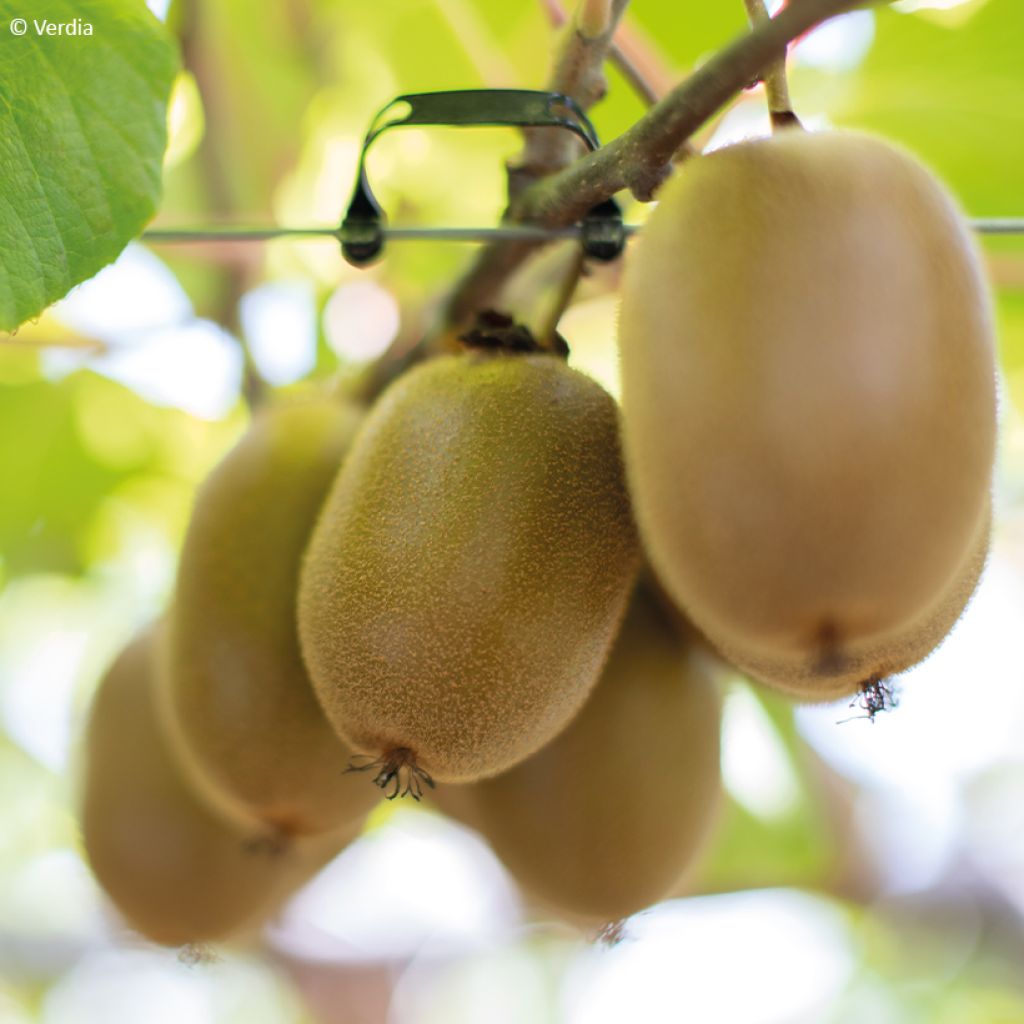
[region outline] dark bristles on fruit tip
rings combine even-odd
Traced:
[[[411,796],[418,803],[423,795],[423,784],[432,789],[436,788],[432,776],[418,765],[414,754],[409,748],[394,748],[381,758],[371,758],[367,755],[357,755],[346,769],[346,773],[353,772],[365,772],[377,769],[377,773],[371,781],[384,792],[386,799],[393,800],[397,797]],[[354,763],[358,760],[366,759],[366,763],[360,764]]]
[[[849,707],[854,708],[859,708],[865,713],[842,720],[845,722],[865,718],[872,722],[877,714],[890,711],[898,706],[899,699],[895,689],[895,683],[892,677],[872,676],[861,684],[854,700],[850,702]]]

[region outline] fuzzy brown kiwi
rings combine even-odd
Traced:
[[[675,600],[716,644],[799,698],[816,699],[853,692],[861,682],[907,661],[906,641],[918,623],[951,621],[949,614],[927,618],[937,599],[959,590],[958,577],[974,555],[988,500],[995,445],[995,364],[990,304],[974,246],[956,205],[930,172],[890,144],[857,133],[789,133],[725,148],[688,164],[664,189],[625,269],[620,325],[626,464],[642,534],[653,565]],[[811,672],[825,650],[835,665],[857,665],[853,672]],[[918,632],[914,660],[941,637]]]
[[[359,831],[355,822],[329,834],[290,843],[272,856],[252,849],[252,837],[215,814],[188,784],[161,726],[156,705],[156,637],[152,629],[130,644],[109,669],[95,696],[87,726],[83,754],[83,788],[80,813],[85,851],[93,873],[130,925],[152,941],[168,945],[199,944],[227,939],[260,923],[298,886],[335,854]]]
[[[434,798],[441,809],[479,831],[528,894],[581,922],[609,922],[628,916],[673,892],[711,829],[721,792],[719,760],[720,700],[712,675],[713,658],[694,636],[682,638],[655,597],[642,587],[637,590],[608,663],[583,709],[562,733],[528,759],[498,776],[462,786],[443,787]]]
[[[168,728],[195,783],[221,812],[233,815],[241,824],[262,824],[286,837],[323,832],[366,814],[374,794],[344,771],[352,755],[325,719],[314,694],[299,651],[295,606],[301,557],[322,504],[353,437],[363,412],[352,404],[320,397],[279,404],[258,413],[244,436],[200,487],[180,558],[175,600],[166,639],[160,696]]]
[[[496,773],[527,757],[568,723],[597,679],[624,611],[638,565],[639,551],[621,464],[617,405],[603,389],[553,356],[469,353],[432,360],[398,379],[371,410],[334,485],[309,546],[300,582],[299,623],[303,654],[322,705],[341,736],[362,754],[389,795],[420,789],[428,781],[465,781]]]
[[[951,583],[916,620],[895,634],[874,638],[859,644],[844,643],[840,637],[823,636],[820,650],[810,655],[771,656],[707,635],[707,639],[726,659],[753,679],[793,697],[806,699],[809,693],[822,702],[861,692],[877,702],[874,710],[886,710],[890,696],[885,689],[891,677],[910,668],[930,655],[943,641],[961,616],[976,587],[986,564],[991,534],[991,514],[988,510],[979,528],[974,545]]]

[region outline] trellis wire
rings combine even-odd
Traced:
[[[579,227],[555,229],[533,226],[509,226],[493,228],[454,228],[398,227],[383,226],[382,231],[387,240],[431,240],[481,242],[496,240],[518,240],[539,241],[563,238],[575,238],[579,236]],[[269,228],[207,228],[185,229],[154,229],[143,233],[143,240],[164,243],[204,241],[253,241],[270,240],[283,237],[330,237],[341,243],[344,234],[341,228],[298,228],[273,227]],[[626,229],[635,231],[635,225]]]
[[[503,241],[542,241],[580,238],[580,226],[558,228],[524,225],[506,225],[497,227],[417,227],[383,226],[384,237],[390,241],[431,241],[480,242]],[[211,227],[207,228],[152,229],[143,233],[143,240],[158,243],[216,242],[225,241],[264,241],[287,237],[331,238],[340,243],[343,237],[342,228],[254,227]],[[967,221],[978,234],[994,235],[1024,234],[1024,218],[974,218]],[[624,225],[627,236],[640,230],[641,225]]]

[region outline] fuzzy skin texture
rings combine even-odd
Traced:
[[[155,686],[155,635],[151,630],[128,646],[111,667],[95,695],[84,743],[84,788],[80,806],[85,850],[93,873],[131,926],[152,941],[172,946],[221,940],[257,925],[359,832],[356,824],[326,836],[294,843],[285,851],[272,855],[248,847],[253,838],[215,815],[186,783],[157,716]]]
[[[302,554],[320,509],[355,434],[362,412],[343,402],[319,397],[273,406],[257,414],[245,435],[200,487],[183,547],[161,678],[161,700],[167,724],[194,782],[222,813],[232,814],[240,824],[264,825],[284,836],[321,833],[363,816],[376,796],[360,779],[344,772],[352,756],[322,714],[301,659],[296,624],[296,595]]]
[[[709,655],[695,638],[682,639],[654,597],[638,588],[605,670],[583,709],[564,731],[530,758],[501,775],[464,786],[440,787],[435,798],[440,808],[480,832],[525,891],[577,921],[601,923],[622,919],[671,894],[707,838],[720,801],[720,698],[711,676]]]
[[[358,751],[378,757],[399,749],[409,749],[418,766],[439,781],[469,780],[496,773],[525,758],[562,729],[579,709],[598,676],[621,619],[638,565],[639,551],[621,464],[617,407],[605,390],[553,357],[469,354],[435,359],[395,381],[368,416],[326,504],[308,550],[300,585],[299,620],[302,650],[318,696],[338,732]]]
[[[623,287],[620,325],[625,449],[630,483],[646,548],[663,583],[697,626],[723,650],[746,652],[745,664],[790,665],[784,673],[754,673],[808,700],[854,692],[861,680],[907,660],[894,649],[952,587],[974,548],[987,505],[995,448],[995,364],[990,304],[976,252],[960,213],[929,171],[887,143],[853,133],[786,132],[765,140],[731,146],[691,162],[667,185],[628,262]]]
[[[704,637],[730,662],[753,679],[797,699],[828,701],[851,695],[866,681],[888,677],[907,670],[926,658],[940,646],[961,616],[976,588],[987,561],[991,534],[991,514],[988,510],[979,528],[974,545],[952,582],[918,619],[898,633],[847,646],[834,660],[819,664],[808,663],[802,656],[767,656],[761,652],[740,647],[712,636]]]

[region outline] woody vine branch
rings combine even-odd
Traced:
[[[790,42],[827,19],[864,4],[864,0],[791,0],[789,6],[726,46],[668,94],[626,132],[607,145],[526,186],[513,179],[505,221],[556,227],[574,224],[594,206],[627,188],[640,201],[650,200],[667,175],[674,154],[704,122],[735,95],[783,57]],[[483,250],[452,292],[442,313],[447,335],[495,300],[504,282],[542,243],[533,240],[494,243]],[[597,40],[587,40],[586,57],[593,62],[603,63],[616,25],[626,6],[625,2],[612,3],[609,30]],[[569,42],[564,49],[551,80],[559,82],[566,57],[579,62],[584,42]],[[577,63],[577,82],[593,82]],[[599,97],[592,91],[580,97],[585,105]]]

